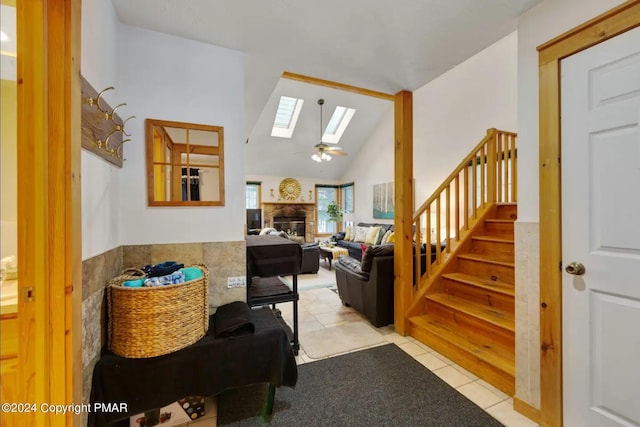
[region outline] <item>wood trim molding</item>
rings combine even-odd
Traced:
[[[81,261],[81,197],[80,174],[81,138],[80,38],[81,0],[46,0],[35,2],[22,2],[17,10],[18,50],[18,208],[20,219],[18,229],[18,257],[24,261],[19,273],[19,296],[29,287],[33,288],[32,302],[19,297],[18,397],[21,402],[54,402],[58,404],[70,404],[82,401],[82,355],[81,300],[82,284]],[[75,425],[80,423],[80,415],[37,412],[21,415],[20,421],[26,425]]]
[[[394,115],[395,119],[394,127],[395,139],[394,170],[394,200],[395,210],[394,217],[395,245],[394,268],[395,272],[394,291],[394,323],[396,332],[404,336],[407,332],[407,324],[406,313],[412,301],[413,291],[412,249],[413,202],[413,107],[412,92],[402,91],[395,95]]]
[[[541,395],[540,422],[541,426],[562,426],[563,421],[562,392],[562,279],[561,264],[562,260],[560,156],[561,152],[560,83],[561,59],[567,57],[640,25],[640,0],[631,0],[571,30],[539,47],[539,131],[540,239],[540,338],[541,352],[540,365]]]
[[[514,396],[513,399],[513,406],[514,410],[520,413],[536,423],[540,423],[540,410],[534,407],[528,403]]]
[[[356,93],[362,95],[374,97],[390,101],[394,101],[395,97],[394,95],[376,91],[358,87],[336,82],[322,79],[285,71],[282,75],[282,78],[299,81],[305,83],[328,87],[349,92]]]

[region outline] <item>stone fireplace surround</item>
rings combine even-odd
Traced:
[[[305,218],[305,234],[304,238],[305,242],[313,242],[315,239],[315,231],[316,207],[315,203],[291,202],[282,202],[274,203],[262,202],[263,216],[263,221],[264,227],[274,227],[274,218],[287,218],[296,219]]]

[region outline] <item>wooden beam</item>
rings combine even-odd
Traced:
[[[539,118],[540,133],[539,138],[540,182],[540,322],[541,357],[540,362],[541,395],[540,422],[541,426],[562,426],[562,278],[561,265],[562,257],[561,222],[561,169],[560,156],[561,152],[560,83],[561,60],[617,35],[640,26],[640,0],[631,0],[620,5],[538,47],[539,55]]]
[[[413,199],[413,110],[412,92],[402,91],[395,95],[394,112],[395,120],[394,189],[394,228],[395,234],[394,265],[395,273],[394,292],[395,300],[394,311],[395,329],[397,333],[404,336],[407,332],[407,324],[406,313],[412,301],[413,293],[412,249]]]
[[[299,81],[305,83],[328,87],[349,92],[356,93],[362,95],[369,96],[391,101],[395,101],[395,96],[390,94],[358,87],[336,82],[289,72],[286,71],[282,73],[282,78]]]

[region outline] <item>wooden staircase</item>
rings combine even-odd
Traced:
[[[514,287],[514,224],[517,214],[517,204],[497,204],[452,258],[432,287],[438,291],[424,295],[423,314],[409,318],[409,334],[508,394],[513,395],[515,386],[515,350]]]

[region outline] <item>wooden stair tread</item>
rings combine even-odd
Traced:
[[[482,320],[486,322],[515,333],[515,322],[513,312],[507,312],[491,307],[482,305],[451,295],[444,293],[438,293],[426,295],[426,299],[436,302],[442,305],[453,309],[457,311]]]
[[[450,273],[448,274],[443,274],[443,278],[463,283],[495,292],[510,296],[515,296],[515,290],[513,284],[497,281],[485,280],[475,276],[462,273]]]
[[[409,321],[416,326],[425,329],[447,341],[452,345],[475,356],[479,359],[511,376],[515,376],[515,365],[514,356],[507,353],[496,347],[492,347],[481,343],[472,338],[466,336],[459,333],[450,327],[444,322],[439,319],[427,314],[422,315],[409,318]]]
[[[489,223],[503,223],[507,224],[511,223],[511,224],[515,223],[515,219],[504,219],[492,218],[491,218],[484,219],[484,222]]]
[[[488,242],[503,243],[514,244],[514,239],[507,239],[507,238],[488,235],[481,235],[477,236],[472,236],[471,239],[474,240],[486,241]]]
[[[459,254],[457,258],[487,263],[506,267],[515,268],[515,264],[512,257],[498,258],[494,255],[491,256],[487,255],[471,253],[466,253],[464,254]]]

